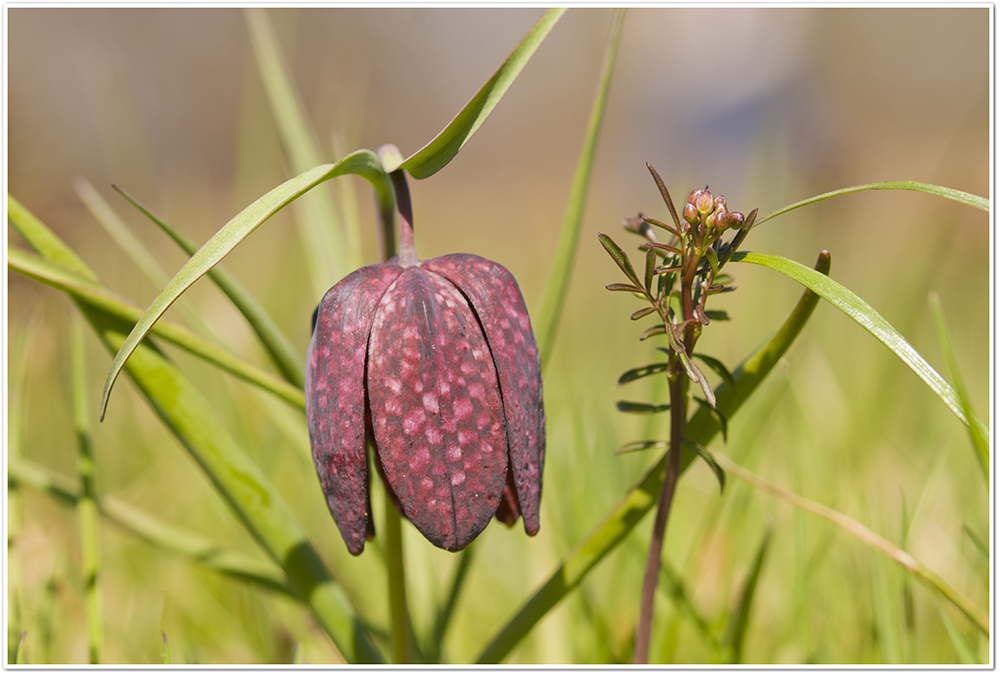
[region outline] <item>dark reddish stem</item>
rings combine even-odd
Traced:
[[[404,169],[398,169],[390,174],[394,188],[399,216],[399,264],[404,267],[415,265],[419,261],[416,255],[413,240],[413,222],[412,209],[409,192]]]

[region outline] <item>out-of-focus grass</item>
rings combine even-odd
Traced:
[[[630,15],[597,160],[580,254],[545,382],[548,444],[541,532],[533,539],[494,523],[483,533],[443,647],[450,662],[469,661],[579,539],[587,534],[655,458],[611,453],[625,441],[666,434],[667,418],[637,419],[614,410],[619,373],[657,358],[627,318],[633,308],[623,296],[602,291],[618,274],[592,236],[640,209],[664,217],[642,162],[650,160],[676,194],[707,181],[738,209],[769,211],[809,195],[869,180],[916,179],[985,194],[988,177],[985,72],[972,45],[987,40],[961,10],[839,11],[792,21],[789,40],[806,39],[797,77],[768,79],[775,98],[793,102],[797,123],[774,128],[738,111],[768,107],[751,95],[726,110],[752,128],[729,141],[742,149],[733,168],[696,153],[698,138],[721,144],[722,132],[695,124],[698,115],[649,95],[651,88],[678,93],[685,42],[669,38],[697,12],[644,10]],[[70,47],[106,42],[147,69],[147,83],[203,70],[213,54],[200,46],[184,58],[190,71],[170,70],[129,38],[128,25],[144,27],[151,14],[133,10],[129,19],[105,9],[103,25],[84,10],[11,10],[11,192],[71,242],[110,287],[146,305],[154,293],[73,197],[68,178],[84,174],[171,272],[183,261],[170,243],[104,186],[115,179],[195,240],[203,241],[250,200],[281,182],[280,149],[249,51],[241,14],[211,11],[202,22],[161,14],[200,45],[199,31],[215,26],[238,57],[218,66],[237,85],[153,115],[144,90],[122,86],[89,98],[83,121],[61,117],[59,99],[28,95],[28,77],[46,93],[58,82],[58,48],[34,71],[24,66],[36,44],[47,45],[69,31],[66,16],[79,17]],[[911,514],[905,548],[981,607],[988,607],[988,579],[975,545],[963,531],[988,532],[988,495],[961,424],[907,368],[838,311],[822,304],[787,359],[732,421],[726,454],[768,480],[853,516],[898,543],[903,493]],[[684,581],[690,601],[720,635],[736,605],[768,522],[773,532],[743,642],[743,662],[877,663],[886,657],[887,631],[907,635],[898,581],[881,582],[870,550],[831,526],[732,480],[721,498],[712,473],[699,464],[681,481],[664,556]],[[519,277],[529,308],[539,300],[577,153],[610,12],[569,11],[512,91],[452,168],[413,186],[418,252],[424,257],[465,249],[501,261]],[[935,289],[948,308],[949,331],[974,409],[988,410],[988,234],[982,213],[923,195],[883,193],[846,197],[795,212],[754,230],[745,247],[809,262],[821,247],[833,252],[833,276],[880,311],[939,372],[946,372],[925,298]],[[325,104],[369,77],[373,94],[342,105],[367,122],[355,147],[391,142],[412,153],[476,88],[538,13],[501,13],[495,45],[476,12],[311,10],[273,13],[281,39],[295,29],[299,47],[288,56],[322,140],[335,117]],[[159,664],[167,633],[172,663],[292,662],[294,644],[308,664],[336,658],[328,640],[300,605],[166,555],[115,528],[101,527],[103,661]],[[98,494],[128,501],[244,554],[258,554],[256,546],[127,380],[121,380],[109,421],[93,429]],[[384,627],[389,619],[380,539],[358,559],[347,554],[322,499],[310,462],[261,406],[282,405],[168,345],[167,351],[215,404],[226,427],[271,479],[369,621]],[[22,519],[9,554],[18,571],[17,595],[27,663],[85,662],[84,614],[75,513],[40,494],[21,491]],[[10,350],[10,405],[28,405],[19,447],[24,456],[70,477],[75,474],[67,299],[55,291],[9,274],[9,345],[30,334],[29,377],[17,379],[21,351]],[[629,657],[650,525],[645,522],[513,652],[510,662],[590,662]],[[225,261],[304,352],[315,297],[291,228],[275,226],[259,230]],[[426,80],[437,65],[401,64],[397,51],[352,74],[336,46],[314,67],[304,58],[351,31],[363,35],[379,27],[403,41],[451,35],[470,56],[437,98],[388,105],[391,66],[404,78]],[[764,269],[738,268],[739,291],[720,301],[734,319],[708,330],[698,346],[732,366],[766,337],[801,293],[797,285]],[[890,70],[910,59],[955,64],[949,90],[962,105],[917,110],[923,95],[905,79],[875,82],[851,76],[887,47],[864,26],[897,16]],[[404,522],[409,599],[417,636],[430,635],[457,562],[456,556],[434,549]],[[905,637],[915,663],[952,663],[971,656],[953,631],[975,646],[977,635],[957,612],[943,624],[936,596],[914,583],[912,636]],[[652,637],[676,663],[713,661],[717,653],[661,593]],[[262,363],[246,328],[221,293],[203,281],[184,297],[237,352]],[[53,146],[27,117],[41,113],[55,134],[114,119],[123,110],[135,111],[141,144],[122,148],[129,136]],[[725,18],[763,35],[801,12],[747,12]],[[87,341],[89,391],[96,397],[109,356]],[[125,62],[94,47],[84,53],[90,65],[133,78]],[[806,102],[815,91],[840,94],[837,121],[826,119]],[[373,250],[375,214],[363,190],[360,204],[366,250]],[[538,160],[516,172],[505,169],[504,159],[515,146]],[[656,382],[630,383],[627,398],[653,400]],[[186,135],[218,139],[204,158],[192,143],[169,144]],[[135,186],[120,168],[123,155],[150,175]],[[548,82],[565,80],[565,101],[555,106]],[[768,54],[748,54],[764,75],[773,69]],[[375,522],[383,523],[381,486],[374,486]],[[723,77],[724,60],[703,65],[707,77]],[[816,144],[803,146],[801,127],[818,127]],[[971,35],[962,45],[925,36]],[[456,37],[464,25],[483,45]],[[29,307],[36,312],[41,330],[29,329]],[[632,105],[638,90],[651,113]],[[855,44],[850,56],[830,45]]]

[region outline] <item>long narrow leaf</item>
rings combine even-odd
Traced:
[[[341,589],[331,576],[298,523],[254,463],[243,453],[211,412],[211,405],[183,376],[177,368],[153,347],[144,342],[136,345],[128,370],[133,380],[160,418],[188,450],[247,529],[275,562],[281,565],[297,594],[306,599],[315,617],[348,661],[383,661],[382,657]],[[104,344],[112,351],[124,344],[129,325],[82,304],[78,305]],[[45,247],[44,256],[69,248],[37,219],[29,222],[11,218],[30,244],[36,240]]]
[[[535,316],[533,324],[543,369],[547,362],[565,302],[579,241],[597,144],[609,96],[610,86],[626,11],[621,8],[615,11],[604,56],[600,80],[591,111],[583,146],[574,175],[551,268]],[[651,282],[653,265],[647,265],[645,285],[648,291]],[[655,254],[650,253],[651,258],[655,263]]]
[[[244,11],[257,64],[291,170],[297,174],[322,163],[322,155],[309,124],[266,12],[263,8],[248,8]],[[349,251],[342,235],[342,227],[331,195],[326,190],[318,190],[311,197],[297,205],[296,222],[306,250],[306,258],[314,292],[319,296],[331,286],[330,279],[335,281],[361,265],[361,251]]]
[[[392,199],[392,188],[377,156],[369,150],[359,150],[333,165],[318,166],[284,183],[258,199],[231,220],[195,253],[154,300],[130,333],[113,360],[105,385],[101,405],[101,419],[103,419],[111,389],[126,361],[150,328],[178,297],[258,227],[281,209],[320,183],[340,175],[358,174],[370,181],[379,193],[382,200]]]
[[[742,251],[734,254],[731,260],[760,265],[777,271],[802,284],[825,299],[852,318],[890,349],[920,377],[966,425],[976,424],[982,436],[988,436],[988,429],[977,418],[967,418],[958,395],[955,391],[880,314],[852,292],[833,280],[799,263],[779,256]]]
[[[989,212],[989,203],[988,199],[953,189],[931,184],[920,183],[913,181],[885,181],[849,187],[818,195],[786,206],[773,212],[757,222],[754,226],[759,226],[767,221],[799,208],[839,196],[869,191],[898,189],[922,192],[942,197]]]
[[[652,364],[630,370],[621,375],[617,383],[618,386],[658,373],[665,372],[670,364],[664,362]]]
[[[223,293],[229,298],[244,317],[257,335],[287,381],[300,388],[304,387],[304,369],[303,360],[289,340],[270,316],[234,276],[221,266],[216,266],[209,270],[207,274]],[[180,246],[189,255],[193,255],[200,246],[167,223],[126,191],[117,186],[111,186]]]
[[[741,663],[743,646],[750,619],[750,613],[772,534],[772,529],[768,527],[760,544],[753,562],[750,573],[743,587],[735,614],[732,618],[727,637],[731,663]]]
[[[162,521],[151,514],[114,497],[104,496],[96,503],[100,514],[129,533],[166,552],[192,561],[221,574],[295,597],[285,577],[276,565],[255,559],[226,549],[196,533],[181,529]],[[80,496],[80,490],[72,481],[28,460],[16,459],[8,463],[8,485],[29,487],[67,505],[75,504]]]
[[[755,487],[797,507],[820,516],[836,524],[864,543],[881,552],[902,566],[912,575],[923,581],[936,590],[964,614],[988,637],[989,633],[989,620],[987,615],[940,577],[909,554],[857,521],[844,514],[776,486],[744,468],[726,456],[717,452],[715,456],[720,465],[729,472]]]
[[[385,171],[390,172],[401,167],[417,179],[427,178],[441,169],[451,161],[485,121],[513,83],[539,46],[567,9],[549,9],[523,39],[495,73],[442,131],[426,145],[403,162],[401,166],[387,166]]]
[[[592,569],[627,536],[656,503],[666,467],[666,453],[626,495],[596,530],[572,550],[548,579],[504,626],[477,659],[477,663],[497,663],[504,659],[516,645],[550,610],[581,582]],[[717,392],[717,408],[730,418],[752,394],[790,346],[808,320],[820,298],[807,289],[782,326],[768,342],[739,366],[734,373],[735,385],[721,384]],[[685,433],[688,440],[707,446],[720,429],[717,420],[704,409],[699,409],[688,422]],[[829,254],[824,251],[817,262],[817,268],[827,274],[830,264]],[[682,457],[682,470],[686,469],[697,455],[686,451]]]
[[[14,198],[9,193],[7,198],[8,210],[8,218],[27,241],[32,248],[45,258],[65,268],[90,281],[97,281],[97,277],[72,249],[67,246],[45,225]]]
[[[133,325],[142,315],[142,309],[94,282],[89,282],[58,266],[16,249],[8,249],[8,268],[67,293],[79,302]],[[151,332],[241,379],[256,385],[304,410],[305,401],[303,391],[266,371],[208,342],[182,327],[167,321],[159,321],[152,327]]]
[[[939,296],[936,292],[931,292],[929,299],[940,345],[943,352],[964,414],[967,419],[976,419],[951,341],[944,316]],[[979,425],[971,424],[968,428],[978,464],[982,470],[984,479],[989,483],[989,440]]]

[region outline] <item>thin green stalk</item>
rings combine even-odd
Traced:
[[[797,507],[820,516],[840,526],[853,536],[882,553],[899,564],[911,574],[936,590],[971,620],[976,627],[989,637],[989,616],[982,611],[940,577],[912,556],[857,521],[842,513],[785,490],[767,481],[739,465],[723,454],[716,452],[714,455],[718,463],[727,471],[755,487]]]
[[[65,292],[78,302],[133,325],[142,315],[142,309],[95,282],[91,282],[78,275],[75,270],[71,271],[25,252],[8,248],[8,268]],[[204,340],[185,328],[167,321],[159,321],[150,329],[152,333],[205,360],[233,375],[258,386],[304,410],[305,406],[304,392],[270,373]]]
[[[413,663],[412,638],[410,633],[407,609],[405,574],[402,536],[401,517],[386,489],[385,494],[385,507],[386,525],[385,529],[390,619],[393,662],[397,664]]]
[[[533,324],[543,370],[549,358],[568,290],[576,252],[578,245],[597,145],[609,96],[610,86],[624,21],[625,8],[615,10],[604,56],[601,74],[584,139],[584,145],[577,163],[550,272],[536,312]]]
[[[207,274],[218,287],[241,313],[254,331],[286,380],[298,388],[304,387],[304,362],[288,338],[269,315],[237,279],[220,265],[209,270]],[[116,185],[111,186],[177,243],[179,247],[189,255],[193,255],[200,246],[167,223],[126,191]]]
[[[87,628],[89,660],[91,664],[100,664],[101,624],[98,585],[99,561],[99,529],[94,474],[94,463],[90,425],[89,398],[87,394],[86,361],[83,322],[79,316],[74,316],[71,325],[71,343],[73,383],[74,421],[78,447],[78,472],[80,479],[81,489],[76,506],[79,520],[81,549],[81,569],[84,586],[84,600]]]
[[[670,597],[676,609],[693,624],[698,633],[707,641],[714,652],[718,655],[722,654],[723,648],[715,632],[701,613],[694,605],[688,594],[683,581],[676,570],[671,566],[667,560],[661,560],[659,589]]]
[[[433,663],[439,662],[441,657],[444,638],[454,613],[455,606],[463,588],[477,548],[475,541],[464,549],[460,554],[459,560],[450,585],[446,600],[437,613],[432,632],[431,648],[428,660]]]

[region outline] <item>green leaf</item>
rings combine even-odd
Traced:
[[[705,310],[705,314],[710,320],[715,321],[729,321],[730,318],[727,312],[723,310]]]
[[[988,436],[988,429],[975,417],[966,417],[960,400],[955,391],[913,348],[882,316],[852,292],[830,278],[794,261],[778,256],[742,251],[734,254],[732,260],[764,266],[786,275],[815,292],[852,318],[890,349],[920,377],[964,423],[976,425],[983,436]]]
[[[647,376],[667,371],[669,363],[660,363],[652,364],[630,370],[621,375],[617,383],[619,386]]]
[[[718,638],[708,622],[696,608],[687,593],[683,580],[676,570],[672,568],[668,560],[664,558],[661,562],[658,589],[662,592],[668,594],[679,613],[683,615],[693,624],[697,631],[709,645],[715,654],[721,654],[723,650]]]
[[[642,286],[626,253],[608,235],[599,232],[598,237],[601,244],[623,272],[636,287]]]
[[[287,205],[318,184],[337,176],[349,174],[358,174],[370,181],[383,199],[392,194],[392,188],[377,156],[369,150],[359,150],[333,165],[321,165],[287,181],[258,199],[231,220],[195,253],[153,301],[122,345],[110,368],[103,392],[100,417],[104,418],[111,389],[128,358],[152,326],[177,298],[259,226]]]
[[[657,262],[656,251],[651,245],[646,252],[646,259],[644,284],[647,293],[652,294],[652,283]]]
[[[304,363],[291,342],[267,313],[235,277],[221,266],[215,266],[206,273],[240,311],[259,338],[286,380],[301,389],[304,385]],[[122,188],[114,185],[112,187],[172,239],[189,255],[193,255],[199,247],[196,243],[171,226]]]
[[[653,414],[663,412],[669,410],[670,404],[654,404],[621,400],[616,403],[617,409],[622,412],[641,414]]]
[[[707,401],[697,397],[692,397],[698,404],[708,410],[717,420],[720,426],[720,430],[723,437],[723,442],[728,442],[728,422],[725,416]]]
[[[659,323],[647,329],[640,334],[639,340],[642,341],[654,336],[666,333],[667,331],[663,323]]]
[[[609,96],[610,86],[624,19],[625,10],[621,8],[615,11],[604,55],[600,77],[584,138],[584,143],[575,170],[551,267],[537,309],[533,323],[543,369],[550,355],[567,294],[579,240],[597,145]],[[647,292],[650,285],[648,280],[646,284]]]
[[[727,641],[730,652],[731,663],[741,663],[743,645],[750,618],[750,613],[769,545],[771,540],[772,530],[768,527],[760,544],[752,565],[750,573],[744,585],[736,611],[729,624]]]
[[[966,419],[977,419],[973,410],[950,338],[939,297],[936,292],[931,292],[929,299],[933,317],[938,335],[938,339],[952,378],[955,383],[955,389],[963,412]],[[988,486],[989,478],[989,442],[984,430],[976,424],[971,424],[968,428],[977,462],[982,470],[983,476]]]
[[[141,308],[101,286],[53,264],[17,249],[8,249],[8,268],[67,293],[78,302],[132,325],[142,316]],[[208,342],[182,327],[167,321],[158,321],[152,328],[150,332],[201,358],[233,375],[262,388],[304,410],[305,400],[302,390],[224,350]]]
[[[122,529],[163,551],[191,561],[223,575],[295,597],[284,575],[276,565],[256,559],[234,551],[229,551],[199,534],[182,529],[160,520],[153,515],[112,496],[104,496],[96,504],[101,515]],[[67,505],[76,504],[81,491],[71,480],[29,460],[13,459],[8,463],[8,485],[29,487]]]
[[[569,593],[579,585],[590,571],[625,539],[632,530],[657,503],[668,459],[665,455],[651,468],[611,511],[595,531],[575,546],[545,582],[525,603],[494,637],[477,659],[477,663],[499,663],[538,622]],[[730,419],[752,394],[785,353],[810,317],[820,297],[807,290],[783,324],[767,343],[740,365],[734,373],[734,385],[722,384],[717,393],[717,407]],[[707,411],[699,410],[688,421],[685,434],[689,440],[707,446],[719,430],[718,422]],[[829,253],[823,252],[817,262],[817,268],[827,272],[830,264]],[[696,456],[692,451],[682,456],[682,470],[686,469]]]
[[[708,450],[702,446],[685,439],[684,444],[691,449],[701,458],[706,462],[715,475],[720,485],[720,494],[724,492],[725,484],[725,473]]]
[[[454,614],[454,610],[468,575],[477,546],[474,541],[459,554],[459,559],[450,584],[446,599],[435,615],[431,639],[431,647],[428,654],[428,663],[439,663],[441,655],[444,637]]]
[[[939,606],[938,610],[941,620],[945,627],[950,640],[958,656],[961,663],[965,665],[977,665],[981,663],[975,648],[970,640],[957,628],[949,617],[943,607]]]
[[[656,311],[656,308],[652,306],[649,306],[638,309],[630,315],[630,320],[635,321],[643,318],[651,314]]]
[[[386,172],[391,172],[399,168],[406,169],[415,179],[424,179],[439,171],[451,161],[485,121],[499,102],[558,20],[562,17],[566,9],[549,9],[523,39],[501,66],[447,126],[430,142],[398,166],[387,165]]]
[[[731,385],[733,384],[733,376],[721,361],[708,355],[701,353],[693,353],[692,356],[701,360],[707,365],[726,382]]]
[[[90,281],[97,281],[97,277],[74,251],[70,248],[49,229],[14,198],[8,194],[8,218],[18,231],[27,241],[32,248],[45,258]]]
[[[273,113],[281,140],[292,171],[298,174],[322,163],[323,156],[289,72],[267,14],[263,8],[246,8],[244,12],[258,69]],[[308,269],[315,295],[322,295],[332,284],[327,280],[340,278],[362,265],[360,232],[343,228],[331,195],[326,190],[317,190],[313,196],[297,205],[296,223],[304,244]]]
[[[650,449],[668,449],[669,443],[665,441],[644,440],[642,441],[636,441],[625,444],[618,448],[613,454],[617,455]]]
[[[912,181],[885,181],[849,187],[829,192],[806,199],[781,208],[765,217],[755,224],[758,226],[779,216],[799,208],[839,196],[869,191],[898,189],[922,192],[952,200],[989,212],[989,203],[988,199],[957,190],[931,184],[920,183]]]
[[[989,554],[989,548],[969,526],[965,524],[964,530],[974,545],[980,558],[984,565],[989,566],[990,555]]]
[[[705,255],[708,261],[712,274],[713,279],[719,274],[719,262],[717,253],[713,248],[709,247],[706,251]]]
[[[643,295],[643,289],[632,284],[616,283],[606,285],[606,289],[610,291],[624,291]]]
[[[162,640],[161,663],[165,665],[171,665],[171,658],[169,644],[167,636],[165,632],[161,632]]]

